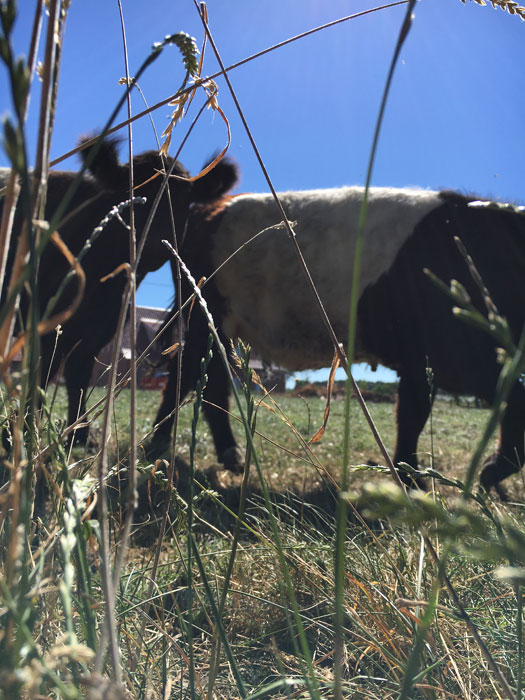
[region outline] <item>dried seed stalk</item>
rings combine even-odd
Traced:
[[[481,6],[485,6],[489,3],[495,9],[499,8],[507,12],[512,15],[516,15],[525,21],[525,7],[520,5],[514,0],[472,0],[477,4]],[[461,0],[464,5],[467,0]]]

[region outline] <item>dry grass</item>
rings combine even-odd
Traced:
[[[508,12],[509,14],[518,16],[523,20],[525,20],[525,7],[520,5],[514,0],[472,0],[477,4],[483,6],[490,4],[493,9],[501,9]],[[460,0],[465,4],[466,0]]]
[[[191,437],[192,405],[182,409],[178,442],[179,489],[170,511],[170,528],[162,546],[159,570],[151,600],[146,595],[158,530],[158,509],[150,509],[163,493],[142,473],[141,507],[117,595],[116,609],[125,683],[131,697],[164,698],[168,688],[175,698],[189,692],[192,677],[196,695],[205,696],[216,627],[201,572],[192,561],[192,584],[189,588],[187,554],[188,448]],[[333,618],[334,582],[335,493],[331,480],[339,476],[343,422],[342,401],[334,402],[325,438],[310,453],[300,438],[310,437],[323,419],[324,401],[279,395],[276,400],[282,413],[259,406],[256,444],[270,489],[278,530],[321,693],[330,695],[333,682],[334,638]],[[436,583],[435,568],[417,530],[393,524],[387,520],[363,522],[353,518],[345,539],[344,633],[346,638],[342,688],[348,697],[397,698],[419,621]],[[253,477],[249,489],[249,500],[221,621],[247,692],[267,687],[266,697],[286,697],[286,692],[305,693],[305,670],[296,642],[265,502],[259,483]],[[496,697],[498,690],[481,654],[444,589],[428,630],[411,698],[443,697],[476,698]],[[193,532],[211,591],[220,591],[224,583],[240,495],[240,478],[218,469],[206,424],[198,425]],[[449,555],[448,574],[496,660],[514,684],[518,658],[515,627],[516,599],[512,589],[493,577],[494,563],[466,557],[469,541],[478,538],[474,531]],[[56,652],[64,631],[64,610],[59,588],[64,565],[60,556],[47,559],[45,575],[38,588],[34,632],[42,659],[32,671],[34,687],[49,687],[49,665],[59,669],[61,677],[72,682],[71,667],[78,663],[74,654],[90,656],[88,646]],[[422,453],[434,446],[434,466],[448,476],[460,477],[489,413],[486,409],[460,407],[438,400],[433,413],[433,436],[427,428],[422,438]],[[359,465],[379,456],[356,406],[352,410],[352,464]],[[128,405],[125,391],[116,402],[109,463],[127,454]],[[239,689],[227,658],[222,654],[213,677],[213,698],[239,698]],[[94,601],[100,601],[100,554],[94,521],[85,544],[91,571],[91,588]],[[139,434],[148,429],[159,395],[155,392],[138,392],[137,423]],[[370,406],[387,446],[392,446],[394,405],[385,403]],[[350,476],[357,491],[365,484],[385,482],[383,474],[360,470]],[[55,500],[46,526],[50,534],[61,520],[61,500]],[[65,391],[58,389],[52,421],[59,421],[65,410]],[[79,476],[89,461],[82,452],[74,451],[71,460]],[[120,514],[117,506],[112,515],[112,542],[118,541]],[[523,492],[518,477],[512,486],[516,495]],[[60,553],[58,530],[50,539]],[[434,546],[441,550],[441,535],[433,535]],[[26,696],[32,698],[31,684],[26,681]],[[486,521],[487,532],[494,530],[490,519]],[[66,655],[57,666],[57,652]],[[94,390],[92,400],[97,401],[100,390]],[[506,516],[515,522],[511,508]]]
[[[315,432],[324,410],[323,400],[279,396],[276,402],[296,428],[292,430],[277,412],[259,408],[257,445],[262,455],[265,475],[272,489],[279,527],[319,681],[328,690],[333,681],[333,551],[335,498],[326,472],[337,478],[341,459],[342,403],[335,401],[325,439],[315,447],[315,460],[298,440],[297,432],[305,438]],[[416,532],[382,523],[368,529],[356,521],[347,533],[345,601],[346,623],[345,691],[353,697],[396,698],[412,642],[414,623],[424,609],[413,602],[427,600],[436,574]],[[286,616],[287,603],[281,589],[274,545],[268,529],[266,509],[255,478],[251,487],[245,528],[235,565],[222,621],[247,687],[256,688],[284,676],[300,680],[301,668]],[[187,574],[182,553],[187,543],[180,515],[174,512],[171,536],[164,544],[155,596],[147,610],[149,618],[139,666],[126,680],[137,694],[146,674],[165,674],[180,691],[188,687],[188,660],[179,636],[188,610]],[[425,657],[430,670],[416,684],[415,697],[450,697],[483,698],[492,681],[479,651],[456,616],[453,605],[443,592],[428,639]],[[216,495],[205,492],[196,504],[198,542],[208,575],[218,591],[223,583],[234,519],[225,514],[221,502],[236,513],[239,502],[239,477],[217,469],[213,449],[205,424],[198,431],[197,480]],[[515,615],[513,594],[492,577],[493,564],[471,562],[459,553],[450,560],[449,573],[463,601],[491,643],[490,649],[502,664],[515,667],[516,638],[508,623]],[[447,475],[460,477],[489,411],[437,401],[433,416],[434,466]],[[126,637],[131,641],[140,627],[136,606],[143,606],[144,583],[151,566],[155,527],[139,524],[126,568],[119,606]],[[208,676],[213,627],[202,581],[195,569],[193,605],[195,680],[204,687]],[[356,465],[378,457],[376,449],[357,410],[352,417],[352,460]],[[183,408],[177,452],[182,474],[180,494],[187,497],[185,475],[192,406]],[[213,691],[218,698],[239,697],[228,663],[220,662]],[[375,404],[370,408],[387,444],[393,439],[393,404]],[[157,397],[154,392],[140,392],[137,425],[147,424]],[[353,487],[383,479],[383,475],[360,470],[351,476]],[[125,448],[126,413],[115,412],[122,447]],[[422,448],[430,450],[431,438],[428,425],[422,440]],[[141,491],[144,498],[152,494],[147,488]],[[324,469],[315,469],[314,460]]]

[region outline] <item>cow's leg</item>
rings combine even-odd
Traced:
[[[201,360],[206,354],[209,333],[207,325],[201,313],[195,308],[186,334],[182,356],[180,398],[181,402],[190,391],[194,390],[201,373]],[[179,358],[175,356],[169,361],[168,372],[168,382],[164,390],[154,423],[156,429],[150,445],[150,449],[159,453],[169,446],[174,419],[173,415],[176,405],[178,374],[178,366]]]
[[[93,369],[94,363],[94,356],[90,353],[80,353],[78,347],[69,358],[65,364],[64,373],[68,397],[68,426],[77,420],[77,418],[84,414],[86,410],[86,395]],[[89,432],[89,426],[85,426],[77,429],[74,433],[74,440],[75,444],[84,445],[87,443]]]
[[[203,409],[210,426],[219,461],[229,468],[234,468],[239,465],[240,454],[231,430],[227,411],[229,390],[227,373],[218,352],[215,348],[207,370],[208,380],[203,397],[208,403],[204,404]],[[203,315],[194,309],[186,336],[182,359],[180,396],[181,400],[196,386],[201,374],[201,360],[206,354],[208,343],[209,331],[207,323]],[[169,445],[173,421],[171,414],[174,410],[176,403],[177,371],[177,357],[170,361],[168,382],[154,424],[163,422],[156,430],[148,450],[149,454],[160,453]],[[221,337],[223,344],[227,339]],[[220,408],[210,405],[214,404]]]
[[[519,472],[525,461],[524,436],[525,426],[525,388],[518,382],[514,387],[509,396],[506,409],[501,424],[499,445],[497,451],[487,459],[480,476],[480,482],[487,490],[494,487],[503,501],[507,498],[505,490],[498,484],[511,474]]]
[[[244,462],[241,451],[236,442],[231,427],[229,413],[229,402],[230,388],[229,377],[221,357],[216,349],[207,369],[208,381],[203,396],[203,410],[211,431],[218,459],[226,468],[232,471],[239,471]],[[220,335],[221,343],[228,349],[228,340]]]
[[[434,391],[428,384],[426,369],[424,366],[413,366],[400,372],[400,380],[398,389],[397,408],[397,442],[393,461],[395,465],[404,462],[415,468],[418,466],[417,451],[418,440],[421,433],[429,416],[434,396]],[[420,479],[415,481],[404,471],[400,469],[399,474],[401,478],[407,485],[424,487],[424,482]]]

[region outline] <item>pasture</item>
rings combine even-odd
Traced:
[[[322,424],[326,401],[326,386],[317,383],[318,397],[296,395],[292,391],[275,396],[275,407],[272,394],[265,399],[260,392],[255,393],[255,401],[260,403],[257,410],[257,448],[263,456],[265,464],[265,477],[274,491],[283,491],[291,488],[302,490],[322,485],[325,476],[331,474],[339,480],[342,458],[344,423],[344,398],[340,395],[332,401],[327,433],[323,440],[317,445],[306,444]],[[432,417],[422,434],[419,458],[423,468],[432,465],[446,476],[461,478],[489,414],[486,408],[468,408],[468,400],[454,401],[452,397],[436,399]],[[351,428],[350,463],[357,468],[352,475],[352,485],[358,485],[375,478],[373,470],[360,471],[358,465],[367,466],[367,462],[382,463],[380,451],[356,402],[351,400]],[[224,484],[238,482],[239,477],[218,465],[211,435],[206,421],[201,415],[195,446],[199,469],[204,470],[214,467]],[[391,385],[385,401],[369,401],[368,407],[386,444],[391,448],[395,441],[395,385]],[[115,425],[111,443],[115,451],[119,442],[125,446],[129,440],[129,395],[125,390],[115,403]],[[140,391],[137,406],[137,427],[140,434],[146,436],[151,429],[151,418],[157,409],[161,393],[156,391]],[[176,444],[176,456],[188,463],[194,403],[190,402],[181,409]],[[233,408],[233,429],[238,440],[242,445],[245,440],[237,411]],[[518,474],[512,481],[512,494],[519,498],[521,478]],[[103,390],[95,388],[91,390],[91,404],[95,403],[103,397]],[[60,389],[57,396],[57,412],[63,412],[64,391]],[[100,434],[100,419],[92,423],[95,441]]]
[[[202,417],[192,439],[193,401],[181,408],[176,444],[177,492],[173,492],[165,537],[158,541],[166,483],[147,460],[139,457],[139,504],[124,568],[117,588],[116,621],[124,662],[127,697],[204,697],[210,687],[211,698],[237,698],[242,690],[249,697],[303,697],[314,678],[321,697],[332,697],[335,634],[333,621],[335,516],[344,427],[344,400],[334,398],[325,438],[315,447],[305,444],[323,421],[324,398],[283,395],[264,397],[257,391],[256,446],[267,491],[266,496],[252,464],[240,530],[236,533],[236,517],[242,502],[242,476],[225,471],[216,462],[213,442]],[[343,695],[349,698],[398,698],[416,633],[429,601],[438,591],[440,599],[427,626],[410,698],[497,698],[498,685],[445,588],[437,583],[434,564],[417,529],[406,525],[379,495],[390,489],[388,475],[365,466],[368,460],[380,462],[382,458],[354,399],[351,403],[350,488],[359,494],[365,485],[374,494],[371,517],[351,509],[345,544]],[[503,545],[499,526],[521,533],[521,504],[505,506],[480,503],[465,517],[457,501],[460,489],[442,485],[430,500],[446,517],[446,522],[424,519],[436,548],[449,548],[447,570],[458,596],[481,633],[492,657],[512,678],[519,670],[519,626],[514,625],[519,606],[512,587],[496,578],[490,549]],[[96,518],[72,525],[71,559],[64,560],[65,550],[38,571],[46,542],[32,554],[31,576],[38,600],[33,631],[42,654],[40,663],[31,665],[33,687],[53,687],[53,680],[60,675],[63,697],[73,697],[74,668],[81,672],[90,655],[81,638],[101,613],[101,561]],[[458,406],[453,401],[438,399],[422,439],[420,462],[452,478],[463,478],[466,465],[490,413],[488,409]],[[70,454],[69,498],[52,493],[45,525],[47,547],[58,536],[65,508],[84,508],[80,494],[95,483],[94,456],[77,447]],[[124,390],[114,404],[109,464],[125,466],[129,449],[129,390]],[[59,646],[64,633],[63,566],[79,566],[82,551],[87,567],[69,593],[78,648]],[[287,592],[283,588],[275,536],[280,542],[315,676],[308,679]],[[139,391],[136,420],[139,434],[146,434],[160,397],[157,391]],[[387,446],[395,439],[392,402],[368,404]],[[119,547],[126,485],[120,498],[114,498],[117,480],[110,478],[111,543]],[[63,387],[57,391],[49,422],[56,427],[64,421],[68,405]],[[222,649],[214,662],[220,629],[228,640],[230,659]],[[522,500],[523,486],[520,475],[512,478],[512,496]],[[188,525],[199,557],[188,555]],[[194,444],[193,486],[189,480],[190,445]],[[93,389],[88,404],[96,404],[105,390]],[[224,601],[219,621],[214,616],[214,602]],[[101,437],[98,419],[91,428],[92,440]],[[95,687],[104,688],[105,680],[89,677]],[[234,429],[243,445],[241,428],[234,419]],[[82,606],[82,596],[89,596],[89,610]],[[40,429],[46,434],[49,427],[44,419]],[[237,547],[232,563],[232,538]],[[276,522],[273,530],[268,508]]]

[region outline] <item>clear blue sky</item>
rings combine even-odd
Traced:
[[[421,0],[415,8],[415,19],[399,63],[383,129],[373,179],[375,185],[451,188],[496,198],[524,203],[525,111],[522,68],[525,63],[525,24],[518,18],[468,0]],[[298,189],[363,183],[380,97],[405,7],[399,6],[341,24],[289,45],[229,73],[265,163],[277,189]],[[67,21],[56,123],[52,146],[53,159],[74,147],[79,136],[101,127],[124,89],[117,84],[125,72],[117,0],[73,0]],[[374,6],[373,0],[208,0],[209,22],[225,66],[312,27]],[[148,3],[123,0],[131,71],[132,75],[154,43],[170,33],[186,31],[202,43],[203,31],[192,0],[154,0]],[[219,103],[231,121],[232,137],[231,153],[243,171],[239,191],[260,191],[267,189],[223,80],[219,80]],[[139,82],[150,105],[174,93],[184,77],[178,50],[169,46]],[[227,140],[223,122],[208,110],[179,159],[193,172]],[[169,272],[165,268],[146,280],[138,292],[139,304],[165,307],[173,296]],[[27,53],[34,1],[22,0],[14,39],[17,53]],[[155,142],[149,118],[134,125],[134,145],[136,152],[154,147]],[[34,149],[39,96],[34,92],[27,130],[31,153]],[[5,75],[0,69],[0,112],[12,110]],[[161,108],[152,115],[159,134],[165,128],[171,108]],[[211,75],[218,67],[209,46],[203,71]],[[186,132],[184,122],[174,134],[174,148]],[[135,94],[132,109],[142,111],[142,98]],[[79,161],[73,158],[61,167],[75,169]],[[0,150],[0,165],[7,165],[6,155]],[[189,116],[196,113],[200,103],[196,100]]]

